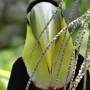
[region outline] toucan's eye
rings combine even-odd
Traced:
[[[28,25],[30,24],[28,19],[26,17],[26,21]]]
[[[26,19],[27,24],[30,25],[30,13],[28,13]]]
[[[63,10],[61,10],[61,15],[63,18]]]

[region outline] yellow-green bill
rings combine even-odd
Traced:
[[[63,31],[62,33],[54,43],[53,41],[53,44],[48,47],[50,48],[46,48],[48,44],[57,33],[61,31],[60,30],[66,26],[66,24],[64,20],[64,18],[62,14],[60,9],[58,9],[53,5],[47,2],[41,2],[32,8],[31,13],[30,11],[27,15],[28,24],[27,25],[27,33],[24,50],[23,56],[22,56],[24,60],[25,64],[27,68],[28,74],[33,77],[31,77],[33,82],[34,82],[36,86],[43,88],[54,87],[63,87],[66,82],[68,83],[72,74],[73,64],[75,62],[75,58],[73,54],[73,45],[72,40],[68,31]],[[57,9],[57,12],[54,16],[52,15],[56,12]],[[53,16],[53,19],[51,19],[52,17]],[[51,21],[50,22],[50,23],[47,22]],[[58,80],[58,81],[55,80],[59,79]],[[46,29],[45,27],[46,25]]]

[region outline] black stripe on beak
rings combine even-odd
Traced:
[[[56,6],[57,7],[58,7],[58,3],[53,0],[34,0],[36,1],[32,1],[29,5],[27,9],[27,13],[29,13],[33,7],[37,4],[41,2],[48,2]]]

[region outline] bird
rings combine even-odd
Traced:
[[[76,57],[76,54],[77,52],[74,47],[73,42],[72,36],[71,36],[69,31],[65,29],[65,31],[63,28],[67,27],[67,24],[64,18],[63,11],[61,6],[62,5],[53,0],[35,0],[31,2],[27,9],[26,22],[27,20],[27,30],[25,43],[23,53],[21,57],[17,59],[13,66],[7,90],[68,90],[68,88],[70,84],[71,79],[73,75],[73,71],[75,71],[74,78],[75,78],[79,71],[80,67],[84,60],[83,56],[79,54],[78,57],[78,62],[77,62]],[[77,88],[77,90],[83,90],[82,85],[83,87],[83,79],[82,79]],[[75,67],[76,61],[77,63],[76,68],[75,70]],[[87,79],[89,80],[89,75],[87,75],[88,77]],[[89,84],[88,82],[88,86],[90,86]]]
[[[55,88],[62,88],[66,82],[66,80],[68,84],[69,83],[71,75],[72,72],[68,73],[68,68],[71,72],[73,68],[73,65],[72,68],[70,68],[73,63],[75,62],[75,58],[73,54],[73,44],[72,39],[70,35],[68,30],[64,31],[63,30],[61,34],[56,41],[54,41],[52,45],[48,45],[54,36],[62,29],[67,26],[67,25],[64,18],[63,13],[61,9],[62,8],[58,8],[59,6],[50,1],[51,2],[47,2],[47,0],[43,1],[41,0],[41,2],[36,4],[32,7],[33,6],[30,6],[27,12],[27,32],[25,44],[22,58],[23,58],[24,61],[27,68],[28,73],[32,80],[35,85],[40,88],[47,89],[50,87]],[[70,58],[74,57],[73,58],[73,59]],[[47,26],[45,26],[46,24]],[[47,24],[48,22],[48,25]]]

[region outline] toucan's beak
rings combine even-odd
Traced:
[[[46,27],[47,24],[55,12],[56,11],[56,7],[48,3],[42,3],[42,5],[39,5],[39,4],[33,8],[29,14],[31,14],[31,18],[32,16],[31,21],[31,25],[32,31],[34,35],[34,36],[36,39],[39,45],[42,50],[42,51],[46,48],[47,44],[51,41],[52,37],[58,32],[57,29],[55,29],[57,25],[59,28],[60,23],[59,25],[59,21],[57,21],[51,20],[50,24]],[[53,51],[53,47],[51,47],[47,52],[45,56],[47,64],[49,71],[50,72],[51,72],[52,66],[52,60],[53,56],[52,55]],[[44,30],[44,32],[40,38],[40,35],[43,30]]]
[[[64,86],[67,80],[69,81],[72,74],[71,73],[73,72],[68,73],[68,70],[72,72],[74,60],[74,56],[72,56],[73,50],[73,45],[72,40],[68,31],[62,31],[62,34],[50,45],[49,44],[59,31],[66,26],[66,25],[63,15],[62,17],[61,9],[59,9],[53,18],[54,19],[51,19],[53,15],[56,11],[57,7],[54,5],[50,3],[45,2],[39,3],[35,6],[32,9],[28,14],[27,17],[28,21],[27,30],[27,35],[25,44],[24,53],[23,55],[24,61],[28,69],[30,76],[33,74],[33,76],[32,81],[36,83],[37,86],[45,88],[50,87],[55,87],[60,88]],[[58,77],[58,81],[56,84],[56,80]],[[72,65],[72,68],[70,68],[70,65]],[[71,57],[73,58],[71,61]],[[49,46],[47,49],[48,44]],[[34,71],[34,75],[33,73]]]

